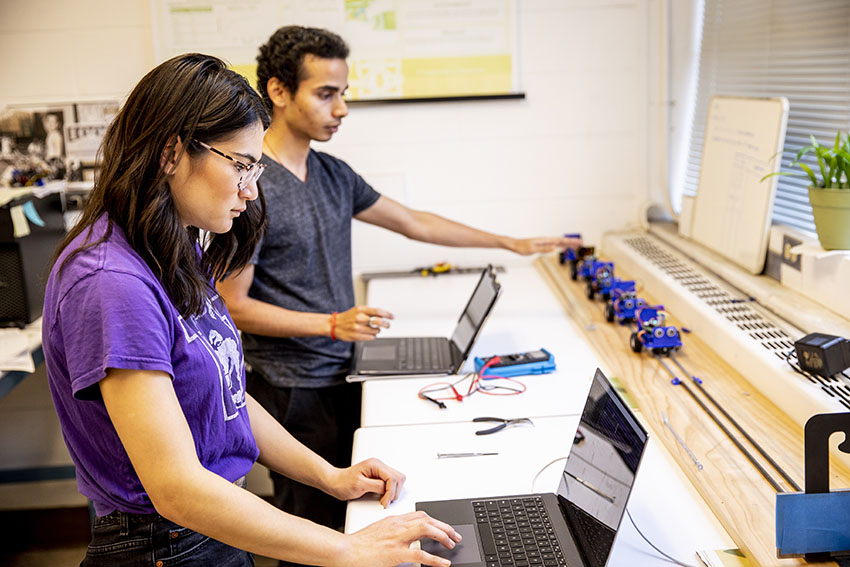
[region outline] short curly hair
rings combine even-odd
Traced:
[[[260,49],[257,59],[257,87],[270,113],[274,109],[267,90],[267,84],[270,78],[277,77],[291,94],[295,94],[303,78],[303,62],[307,54],[326,59],[346,59],[349,54],[349,47],[339,35],[324,29],[295,26],[287,26],[279,28]]]

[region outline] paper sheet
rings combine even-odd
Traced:
[[[697,556],[706,567],[751,567],[751,564],[739,549],[729,549],[725,550],[712,550],[698,551]]]
[[[28,236],[30,233],[30,227],[23,206],[18,205],[10,208],[10,216],[12,221],[14,237],[18,239]]]
[[[5,371],[16,370],[28,372],[35,372],[35,367],[30,349],[31,340],[27,332],[17,329],[0,329],[0,371]]]

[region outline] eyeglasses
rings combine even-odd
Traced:
[[[240,174],[240,178],[236,186],[240,192],[252,183],[257,181],[266,167],[266,164],[258,162],[247,164],[232,157],[220,151],[197,139],[192,139],[197,143],[206,149],[216,154],[229,160],[234,163],[237,170]]]

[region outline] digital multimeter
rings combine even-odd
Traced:
[[[538,350],[504,355],[500,355],[500,362],[487,367],[486,374],[507,377],[523,375],[548,373],[554,371],[556,367],[553,356],[546,350],[542,348]],[[480,371],[483,366],[494,357],[481,358],[477,356],[474,360],[476,373]]]

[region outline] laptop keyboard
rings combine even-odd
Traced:
[[[536,497],[478,500],[472,502],[484,551],[486,567],[529,567],[534,566],[557,567],[566,566],[562,551],[558,543],[542,498]]]
[[[582,547],[590,567],[605,567],[614,540],[615,532],[610,528],[577,506],[570,504],[567,508],[567,512],[572,523],[571,527],[575,530],[578,541],[586,543]]]
[[[450,367],[450,360],[447,359],[448,355],[445,339],[440,337],[412,337],[410,338],[400,338],[398,351],[400,359],[400,369],[409,370],[445,369]]]

